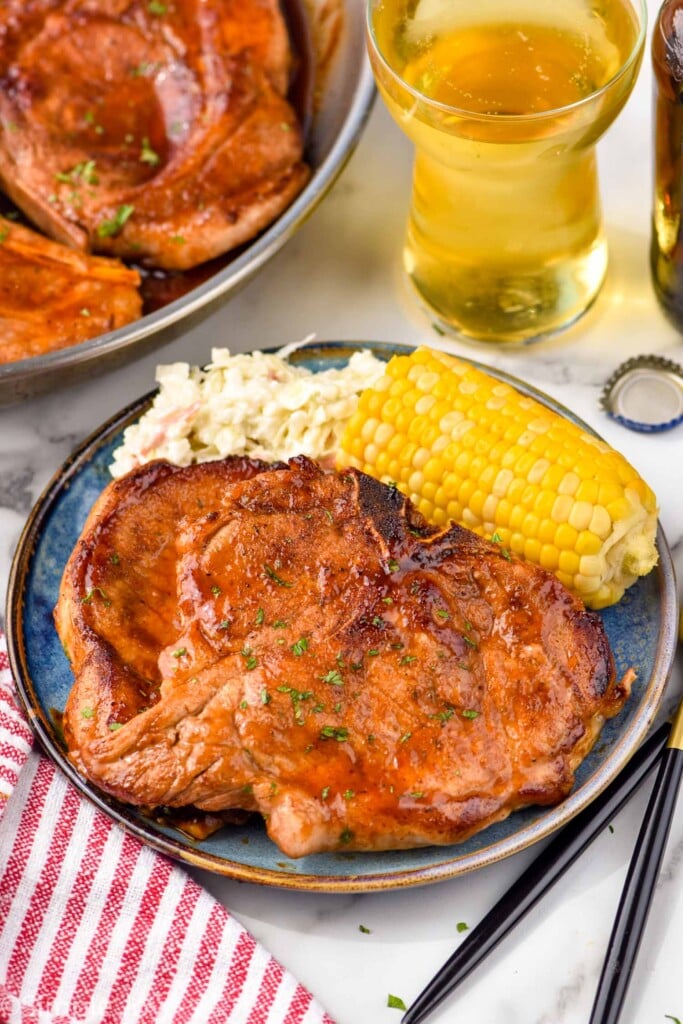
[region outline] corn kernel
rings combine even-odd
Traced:
[[[543,544],[540,553],[540,565],[544,568],[553,571],[557,569],[559,560],[559,555],[557,550],[553,544]]]
[[[581,501],[574,501],[567,520],[577,531],[587,530],[591,521],[593,511],[593,507],[590,503]]]
[[[558,564],[559,571],[565,572],[573,576],[579,571],[580,565],[580,561],[579,557],[574,551],[568,550],[562,550],[559,555]]]
[[[601,550],[602,542],[596,535],[588,530],[583,530],[579,533],[575,547],[576,552],[580,555],[592,555],[596,554]]]

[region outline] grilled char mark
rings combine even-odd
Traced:
[[[506,556],[495,546],[458,527],[429,528],[401,494],[355,471],[326,472],[306,458],[276,467],[214,463],[178,472],[159,465],[118,482],[100,502],[65,577],[58,622],[73,622],[76,682],[67,709],[73,762],[102,788],[132,803],[191,804],[213,811],[238,806],[257,809],[267,818],[269,834],[289,857],[331,849],[388,849],[458,841],[528,803],[554,803],[570,790],[576,766],[594,742],[604,718],[618,712],[629,688],[614,683],[614,669],[602,626],[549,574]],[[154,653],[159,699],[110,734],[106,720],[79,718],[84,699],[90,699],[98,682],[81,655],[102,636],[101,657],[131,668]],[[161,619],[166,625],[151,643],[140,633],[142,576],[123,586],[109,608],[96,601],[72,611],[80,580],[87,574],[115,589],[116,573],[100,576],[113,540],[133,536],[150,575],[146,593],[177,589]],[[160,578],[151,537],[161,522],[174,539]]]

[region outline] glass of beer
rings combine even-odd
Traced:
[[[575,321],[595,299],[606,275],[607,253],[598,186],[595,146],[630,96],[642,59],[646,25],[646,0],[431,0],[368,0],[368,39],[370,56],[379,90],[395,120],[416,146],[412,200],[404,248],[404,269],[433,320],[451,334],[486,342],[523,344],[551,334]]]

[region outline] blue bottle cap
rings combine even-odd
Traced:
[[[601,406],[610,417],[629,429],[642,432],[659,432],[669,430],[683,423],[683,367],[672,361],[655,355],[644,355],[629,359],[617,368],[605,385],[600,400]]]

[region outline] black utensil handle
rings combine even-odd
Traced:
[[[590,1019],[590,1024],[616,1024],[619,1018],[650,909],[652,895],[659,872],[670,829],[683,770],[683,750],[669,746],[664,754],[636,844],[619,904]]]
[[[417,1024],[425,1019],[471,972],[526,914],[608,824],[658,762],[670,732],[670,726],[665,724],[655,731],[633,756],[626,766],[601,794],[562,829],[471,932],[459,948],[455,951],[404,1014],[401,1024]]]

